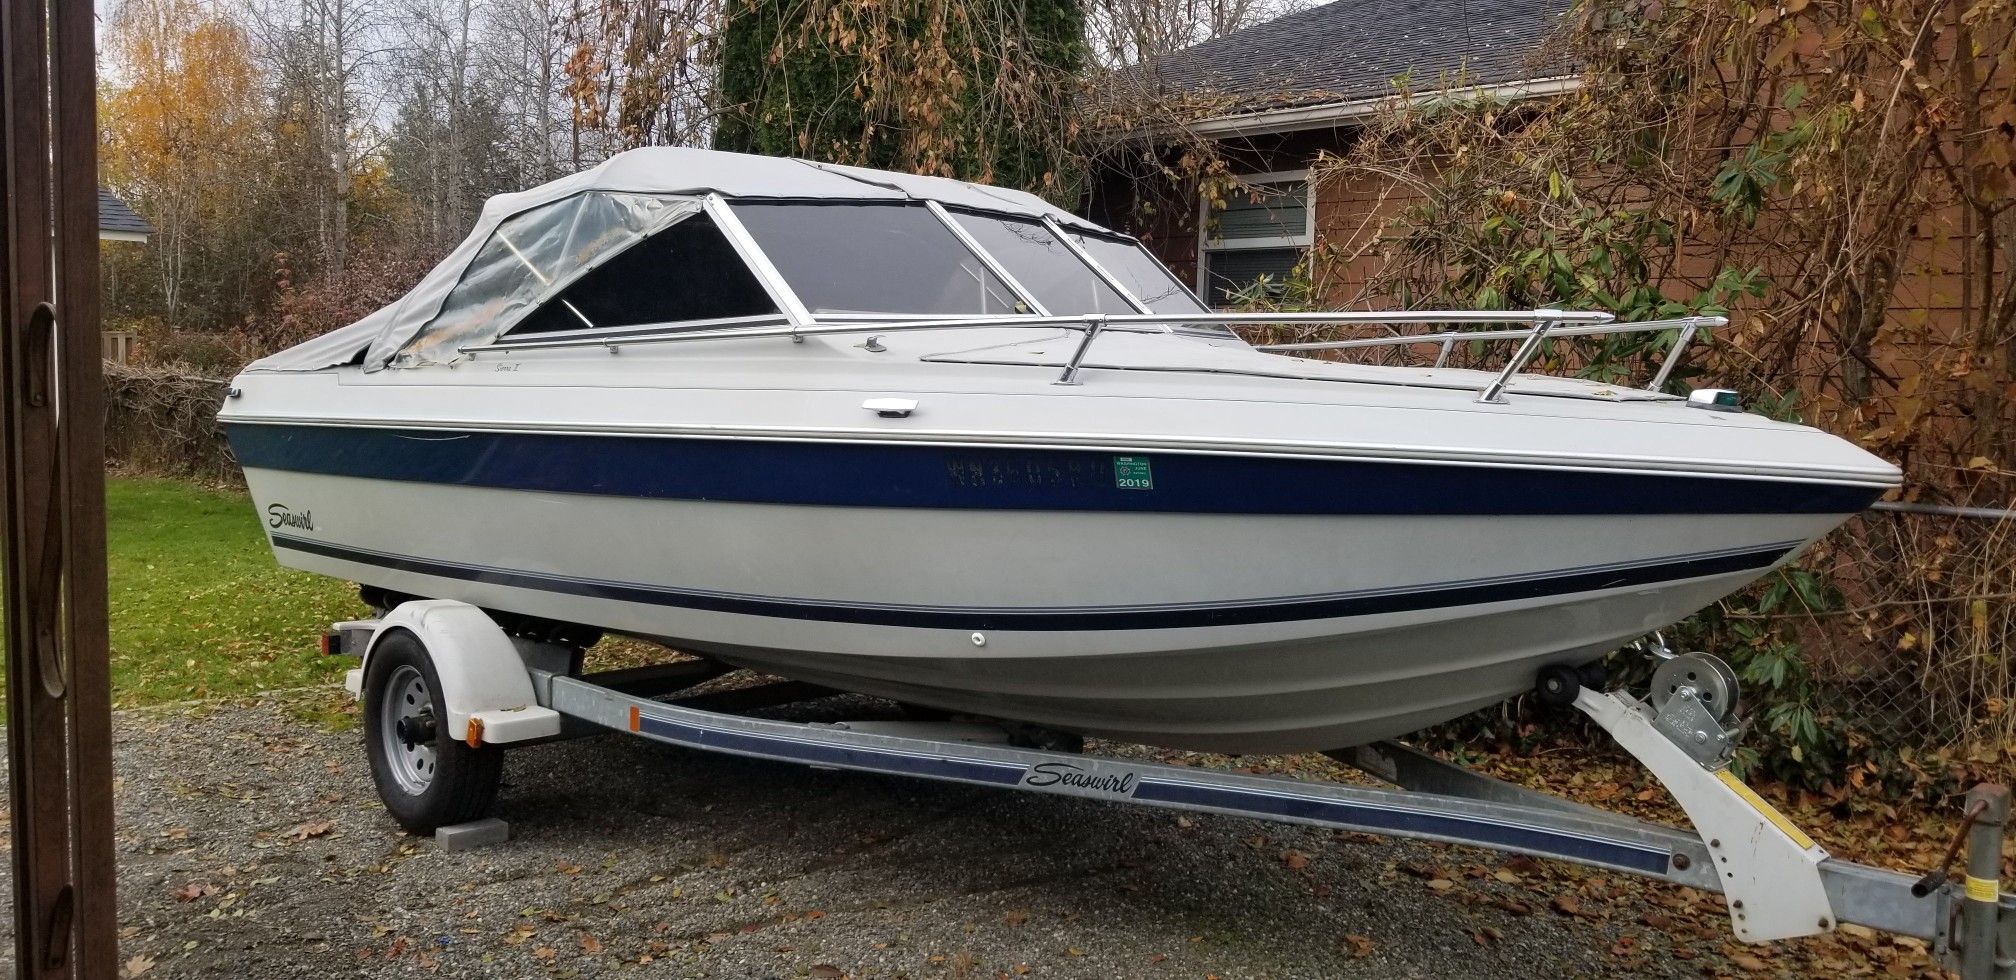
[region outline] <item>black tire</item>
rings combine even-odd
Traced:
[[[418,738],[407,744],[397,728],[398,719],[387,712],[388,688],[396,681],[409,692],[401,697],[418,709],[430,708],[434,717],[441,716],[441,682],[431,659],[418,637],[400,629],[381,640],[371,652],[363,686],[365,742],[373,779],[385,808],[400,826],[412,834],[427,835],[440,827],[481,819],[491,810],[501,782],[503,751],[495,746],[472,747],[449,736],[445,724],[434,726],[430,738]],[[432,749],[423,763],[415,764],[415,749]],[[416,675],[424,690],[411,687]]]
[[[1543,704],[1555,708],[1566,708],[1572,706],[1583,684],[1583,676],[1577,668],[1563,665],[1548,665],[1539,671],[1536,686],[1536,693]]]

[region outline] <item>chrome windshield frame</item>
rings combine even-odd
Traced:
[[[1071,239],[1069,234],[1053,217],[1045,216],[1041,222],[1065,247],[1099,278],[1112,288],[1140,314],[1150,314],[1154,311],[1098,262],[1084,249]]]
[[[925,200],[924,205],[958,241],[998,278],[1037,315],[1044,316],[1052,314],[1035,296],[1033,291],[1024,286],[1001,262],[997,257],[980,245],[970,232],[960,225],[952,214],[936,200]]]
[[[1089,250],[1070,238],[1073,230],[1046,216],[1043,220],[1090,266],[1131,301],[1139,312],[1147,314],[1156,313],[1145,298],[1138,296],[1092,255]],[[1077,232],[1090,238],[1108,237],[1137,249],[1153,263],[1169,283],[1191,298],[1197,304],[1199,313],[1208,312],[1209,308],[1197,294],[1156,258],[1137,237],[1108,229],[1082,229]],[[1174,314],[1174,316],[1185,316],[1194,314]]]
[[[767,255],[720,193],[709,193],[703,200],[703,206],[721,229],[742,259],[794,326],[808,326],[818,321],[797,295],[795,291],[771,262]]]

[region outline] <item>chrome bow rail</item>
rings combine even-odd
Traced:
[[[1590,321],[1591,314],[1537,309],[1531,314],[1540,320],[1534,327],[1526,329],[1471,331],[1447,331],[1440,333],[1256,346],[1258,350],[1280,353],[1301,351],[1351,349],[1437,343],[1441,346],[1434,367],[1443,367],[1457,341],[1509,340],[1520,339],[1524,341],[1497,377],[1479,393],[1479,402],[1502,402],[1505,385],[1530,362],[1545,339],[1678,330],[1677,334],[1646,390],[1660,391],[1677,365],[1679,357],[1703,327],[1713,328],[1727,325],[1727,317],[1706,315],[1661,320],[1618,323],[1607,313],[1593,314],[1602,319]],[[1581,326],[1562,326],[1569,323],[1592,324]]]
[[[1432,310],[1382,312],[1032,315],[975,316],[935,319],[899,319],[742,326],[717,329],[668,330],[662,333],[580,337],[541,341],[501,342],[458,349],[472,359],[491,352],[603,346],[613,354],[630,345],[785,337],[795,342],[818,335],[880,335],[912,331],[1012,327],[1074,330],[1084,333],[1054,383],[1074,386],[1093,342],[1104,332],[1168,332],[1175,326],[1277,326],[1530,325],[1511,329],[1469,330],[1255,346],[1255,350],[1276,353],[1440,344],[1436,367],[1444,366],[1456,342],[1522,340],[1506,366],[1479,392],[1479,402],[1501,403],[1506,386],[1533,359],[1547,339],[1678,330],[1648,390],[1657,391],[1670,376],[1680,356],[1702,328],[1727,325],[1725,316],[1696,316],[1654,321],[1619,323],[1608,312],[1540,309],[1523,311]]]

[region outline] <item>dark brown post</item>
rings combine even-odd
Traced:
[[[113,977],[117,969],[103,504],[102,387],[98,330],[94,5],[76,0],[0,0],[0,139],[4,139],[4,199],[0,199],[0,509],[4,509],[5,637],[17,968],[22,977]]]

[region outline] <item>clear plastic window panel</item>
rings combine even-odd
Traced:
[[[725,236],[705,213],[689,214],[601,262],[508,331],[513,336],[553,332],[689,322],[709,322],[777,314],[777,306]]]
[[[441,309],[400,352],[402,361],[445,361],[454,359],[458,349],[491,342],[551,295],[596,266],[674,220],[699,209],[698,201],[670,197],[594,191],[571,196],[510,217],[498,225],[444,300]],[[583,328],[593,325],[589,319],[569,311]]]

